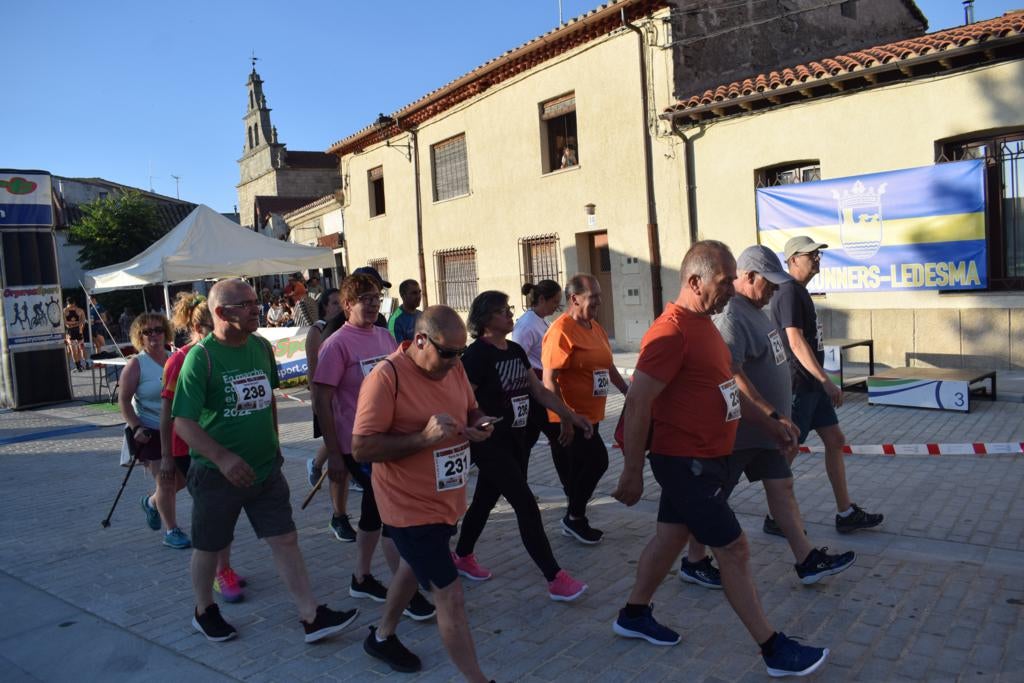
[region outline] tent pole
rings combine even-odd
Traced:
[[[167,282],[163,282],[163,288],[165,307],[165,316],[169,318],[171,314],[171,310],[169,292],[169,287]]]

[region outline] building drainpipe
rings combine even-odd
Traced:
[[[695,136],[687,136],[680,128],[677,123],[678,119],[674,117],[670,120],[672,132],[682,140],[684,145],[684,167],[686,191],[689,234],[691,245],[698,241],[698,223],[696,193],[694,148],[693,141],[704,134],[703,127]]]
[[[421,287],[422,305],[424,309],[429,305],[426,275],[422,215],[422,201],[420,183],[420,166],[418,150],[418,136],[415,128],[404,128],[396,118],[393,123],[401,131],[409,134],[411,146],[410,154],[414,167],[415,201],[416,217],[416,232],[418,259],[419,279]]]
[[[661,314],[663,307],[663,291],[661,275],[660,235],[657,219],[657,210],[655,197],[652,144],[649,122],[649,109],[647,83],[647,65],[644,36],[641,30],[627,21],[624,8],[620,12],[622,26],[634,32],[638,38],[638,47],[642,104],[643,109],[645,184],[647,208],[647,236],[648,240],[653,304],[652,309],[654,319]]]

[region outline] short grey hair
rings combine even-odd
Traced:
[[[690,276],[695,275],[706,281],[712,279],[722,268],[723,264],[728,261],[724,257],[733,258],[731,250],[725,243],[715,240],[702,240],[693,244],[685,255],[680,268],[682,282],[688,280]]]
[[[592,284],[597,281],[596,277],[589,273],[580,272],[573,275],[568,281],[564,289],[565,303],[569,303],[572,295],[579,295],[593,289]]]

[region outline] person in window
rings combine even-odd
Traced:
[[[575,151],[571,145],[566,144],[563,149],[560,168],[564,169],[567,168],[578,165],[578,159]]]

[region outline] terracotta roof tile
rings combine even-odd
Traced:
[[[1024,10],[1015,10],[1000,17],[887,44],[867,48],[844,54],[770,71],[708,89],[704,92],[681,100],[667,109],[666,113],[682,112],[716,102],[721,102],[822,79],[840,76],[865,69],[907,60],[926,55],[953,50],[995,39],[1024,35]]]

